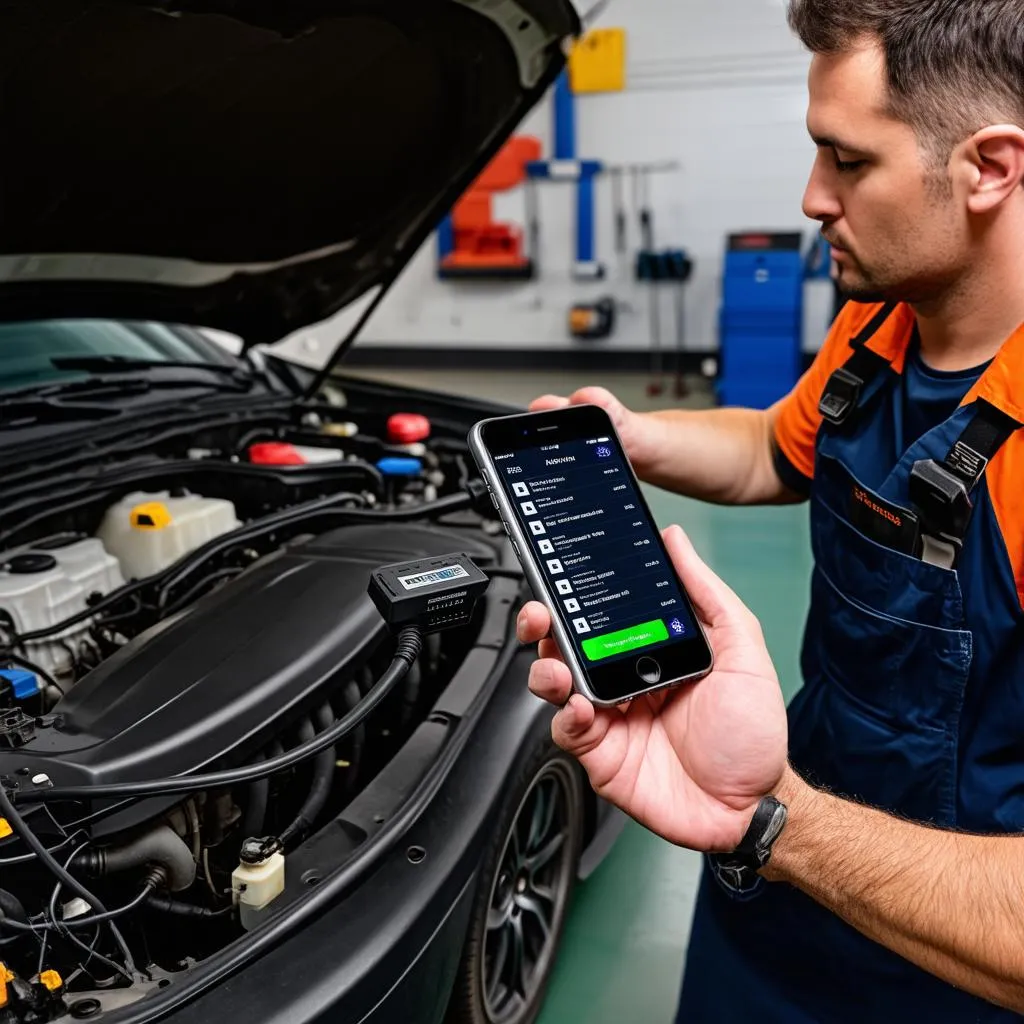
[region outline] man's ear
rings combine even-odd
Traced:
[[[1014,125],[994,125],[979,131],[965,145],[962,157],[969,164],[970,188],[967,205],[973,214],[991,213],[1024,184],[1024,130]]]

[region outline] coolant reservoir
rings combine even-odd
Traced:
[[[244,929],[249,930],[257,923],[259,913],[283,892],[285,881],[285,857],[279,852],[267,854],[264,840],[247,840],[242,849],[241,861],[232,874],[232,888],[233,902],[239,907],[240,923]]]
[[[124,583],[117,561],[97,538],[84,538],[0,553],[0,616],[10,619],[14,632],[22,634],[50,628],[86,610],[90,596],[96,594],[107,595]],[[25,656],[51,674],[62,676],[72,669],[72,653],[77,642],[89,630],[90,622],[78,623],[44,640],[29,642],[22,649]]]
[[[194,495],[171,497],[168,491],[154,493],[136,492],[128,495],[107,511],[97,534],[108,550],[119,560],[124,577],[142,579],[162,571],[212,539],[238,528],[240,524],[233,502]]]

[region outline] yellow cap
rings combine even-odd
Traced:
[[[0,1008],[6,1007],[8,1000],[7,983],[15,979],[15,975],[7,968],[6,964],[0,961]]]
[[[171,516],[165,505],[159,502],[151,502],[135,506],[130,513],[130,524],[134,529],[143,530],[160,530],[165,528],[173,522]]]
[[[39,980],[50,992],[54,992],[58,990],[62,987],[63,983],[62,979],[58,972],[54,970],[45,970],[39,976]]]
[[[0,817],[0,840],[13,834],[13,830],[8,821],[4,818]]]

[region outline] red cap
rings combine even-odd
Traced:
[[[250,463],[261,465],[303,465],[307,462],[293,444],[282,442],[265,442],[251,445],[248,451]]]
[[[408,413],[399,413],[390,417],[387,422],[387,431],[389,442],[397,444],[411,444],[426,440],[431,434],[431,424],[428,418],[421,415]]]

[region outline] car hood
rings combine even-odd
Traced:
[[[215,328],[240,336],[247,345],[267,343],[334,315],[370,290],[393,280],[562,70],[568,41],[580,32],[579,17],[566,0],[10,0],[0,6],[0,133],[5,145],[0,170],[0,320],[91,317],[161,320]]]

